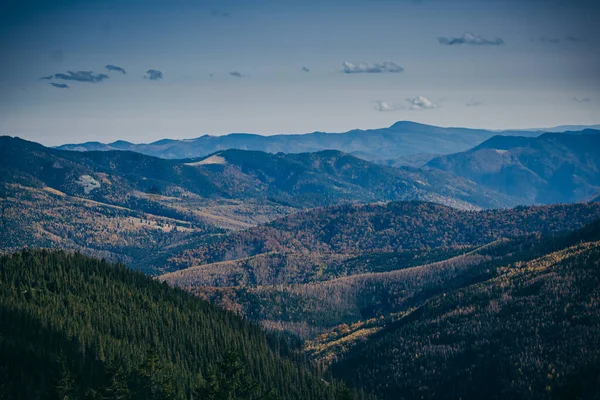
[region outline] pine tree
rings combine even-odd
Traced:
[[[55,386],[57,398],[59,400],[71,400],[76,398],[76,386],[75,381],[68,366],[68,362],[65,356],[61,354],[57,360],[58,372],[58,378],[56,386]]]

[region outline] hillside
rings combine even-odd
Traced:
[[[95,142],[59,146],[60,149],[78,151],[115,150],[128,150],[159,157],[176,159],[200,157],[219,151],[230,149],[252,150],[273,153],[294,153],[317,152],[323,150],[337,150],[369,160],[385,160],[423,153],[447,154],[466,150],[500,133],[486,130],[459,128],[445,128],[415,123],[408,121],[400,121],[387,128],[364,130],[354,130],[342,133],[333,133],[317,132],[304,134],[264,136],[253,134],[237,133],[221,136],[205,135],[195,139],[179,140],[164,139],[150,144],[135,144],[123,141],[106,144]],[[536,136],[540,132],[516,131],[509,134],[528,136]]]
[[[399,252],[409,250],[429,250],[437,248],[457,248],[482,245],[504,237],[513,237],[531,233],[551,233],[576,229],[600,217],[600,203],[530,207],[519,207],[507,210],[463,211],[437,204],[420,202],[392,202],[387,204],[348,205],[314,209],[294,214],[257,227],[197,243],[194,247],[172,256],[168,261],[167,268],[173,270],[217,262],[240,259],[266,253],[297,253],[316,257],[320,255],[358,256],[366,253]]]
[[[314,227],[304,218],[290,222],[296,215],[271,223],[280,229],[265,242],[294,243],[299,245],[295,252],[262,253],[233,261],[202,265],[164,275],[161,279],[242,314],[271,330],[287,332],[305,339],[305,353],[328,366],[334,376],[358,384],[383,399],[412,398],[592,398],[598,391],[596,376],[599,370],[600,310],[593,301],[600,293],[600,222],[597,204],[566,206],[527,207],[493,212],[458,212],[473,216],[473,220],[458,214],[445,216],[450,220],[469,227],[469,242],[441,220],[431,221],[431,226],[413,216],[420,215],[425,222],[433,215],[445,215],[438,205],[393,203],[411,210],[405,223],[409,226],[428,226],[424,231],[400,228],[400,216],[386,218],[407,244],[415,237],[430,244],[431,250],[411,244],[421,250],[374,253],[361,249],[362,244],[387,243],[371,233],[372,227],[346,213],[337,223],[329,221],[332,232],[339,232],[339,241],[308,234],[311,229],[322,234],[324,225]],[[457,242],[435,242],[419,233],[434,231],[441,237],[450,237]],[[354,243],[343,227],[356,227],[357,232],[369,232]],[[286,242],[282,225],[296,232],[296,241]],[[371,211],[377,207],[380,214],[386,206],[363,206]],[[232,243],[244,244],[239,232]],[[359,247],[358,256],[343,257]],[[320,253],[302,250],[309,247],[322,249]],[[298,242],[308,237],[314,238],[303,245]],[[435,212],[427,213],[427,206],[435,207]],[[327,215],[335,215],[335,210],[329,209]],[[335,255],[331,249],[344,249]]]
[[[365,202],[410,199],[432,200],[467,208],[503,206],[513,204],[510,198],[488,190],[481,190],[471,182],[440,172],[431,172],[408,168],[398,169],[376,165],[337,151],[295,154],[271,154],[262,152],[234,150],[223,151],[201,159],[167,160],[132,152],[71,152],[52,149],[16,138],[0,137],[2,182],[38,187],[47,186],[65,193],[117,205],[165,209],[161,213],[177,214],[177,207],[166,201],[172,198],[188,201],[192,198],[208,200],[259,200],[272,207],[289,203],[298,208],[328,205],[343,202]]]
[[[5,398],[18,399],[69,398],[111,398],[159,399],[188,399],[193,392],[211,382],[213,372],[227,374],[228,369],[210,371],[223,359],[223,368],[239,369],[230,379],[238,379],[257,395],[272,390],[273,398],[298,399],[322,399],[334,397],[337,385],[325,385],[308,363],[283,341],[273,336],[267,336],[257,327],[230,313],[120,266],[75,254],[41,251],[27,251],[0,258],[0,394]],[[240,375],[243,364],[246,376]]]
[[[490,189],[518,199],[524,204],[539,203],[550,203],[579,201],[594,198],[600,193],[600,131],[586,130],[579,132],[553,133],[544,134],[536,138],[496,136],[468,151],[436,158],[425,164],[428,168],[440,170],[464,177]]]
[[[205,158],[186,162],[208,174],[211,180],[224,194],[233,198],[250,198],[267,199],[299,208],[322,206],[347,202],[370,202],[400,200],[428,200],[461,208],[498,207],[516,204],[510,198],[491,191],[481,190],[475,185],[467,180],[437,171],[422,171],[412,168],[390,168],[374,164],[335,150],[322,151],[314,153],[286,154],[281,153],[273,154],[258,151],[226,150],[211,155]]]
[[[561,239],[551,239],[552,244],[541,242],[522,254],[519,261],[497,263],[492,272],[455,289],[445,287],[405,313],[387,323],[377,322],[375,328],[369,326],[349,328],[313,347],[344,355],[334,360],[332,367],[334,375],[362,385],[375,392],[383,399],[438,398],[442,399],[567,398],[595,399],[600,391],[597,378],[600,371],[600,308],[595,300],[600,294],[600,254],[599,227],[598,223],[583,233]],[[549,253],[540,252],[540,247],[546,247]],[[368,340],[360,340],[361,335],[368,335]]]
[[[163,271],[164,263],[159,258],[192,246],[205,237],[222,234],[223,230],[240,230],[264,223],[304,208],[331,204],[415,199],[434,201],[461,208],[498,207],[513,204],[511,199],[445,173],[383,167],[336,151],[287,155],[235,150],[224,151],[201,159],[167,160],[126,151],[94,152],[72,152],[46,148],[38,144],[11,137],[0,137],[0,212],[2,220],[0,227],[1,251],[12,251],[25,247],[47,247],[80,250],[87,254],[127,263],[131,267],[153,273]]]

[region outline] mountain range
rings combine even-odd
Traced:
[[[122,141],[105,144],[98,142],[91,142],[58,146],[61,150],[92,151],[127,150],[163,158],[178,159],[200,157],[219,151],[229,149],[252,150],[273,153],[294,153],[317,152],[323,150],[338,150],[368,160],[387,160],[419,154],[448,154],[466,150],[494,136],[503,134],[527,136],[538,136],[540,132],[527,130],[502,132],[479,129],[455,128],[444,128],[407,121],[400,121],[387,128],[364,130],[353,130],[342,133],[334,133],[316,132],[304,134],[262,136],[257,134],[235,133],[222,136],[205,135],[195,139],[174,140],[166,139],[147,144],[138,144]]]
[[[106,151],[54,149],[13,137],[0,137],[0,306],[0,398],[163,398],[366,399],[597,398],[600,350],[600,292],[600,131],[512,134],[432,127],[400,122],[382,133],[378,130],[276,137],[231,136],[211,147],[206,137],[195,146],[192,142],[166,141],[149,145],[155,156],[133,151],[120,141]],[[116,260],[153,278],[110,263]],[[319,148],[331,142],[345,150]],[[246,144],[263,149],[238,149]],[[309,142],[321,134],[323,143]]]

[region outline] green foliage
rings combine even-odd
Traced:
[[[222,360],[208,368],[206,372],[204,381],[194,392],[195,398],[209,400],[275,400],[279,397],[274,394],[272,389],[263,390],[257,382],[253,380],[247,369],[247,367],[241,356],[236,351],[227,351]]]
[[[47,399],[50,393],[61,399],[104,397],[118,399],[185,399],[202,381],[200,374],[230,349],[235,349],[262,393],[272,388],[274,393],[286,399],[324,399],[333,397],[330,390],[302,357],[288,350],[286,357],[273,350],[287,348],[278,338],[266,336],[259,327],[249,324],[239,317],[124,267],[75,254],[43,251],[25,251],[0,258],[0,370],[6,378],[2,386],[10,399]]]

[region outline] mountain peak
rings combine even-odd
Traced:
[[[405,120],[401,121],[398,121],[391,126],[389,127],[392,128],[402,128],[406,129],[408,128],[427,127],[431,127],[433,126],[410,121]]]

